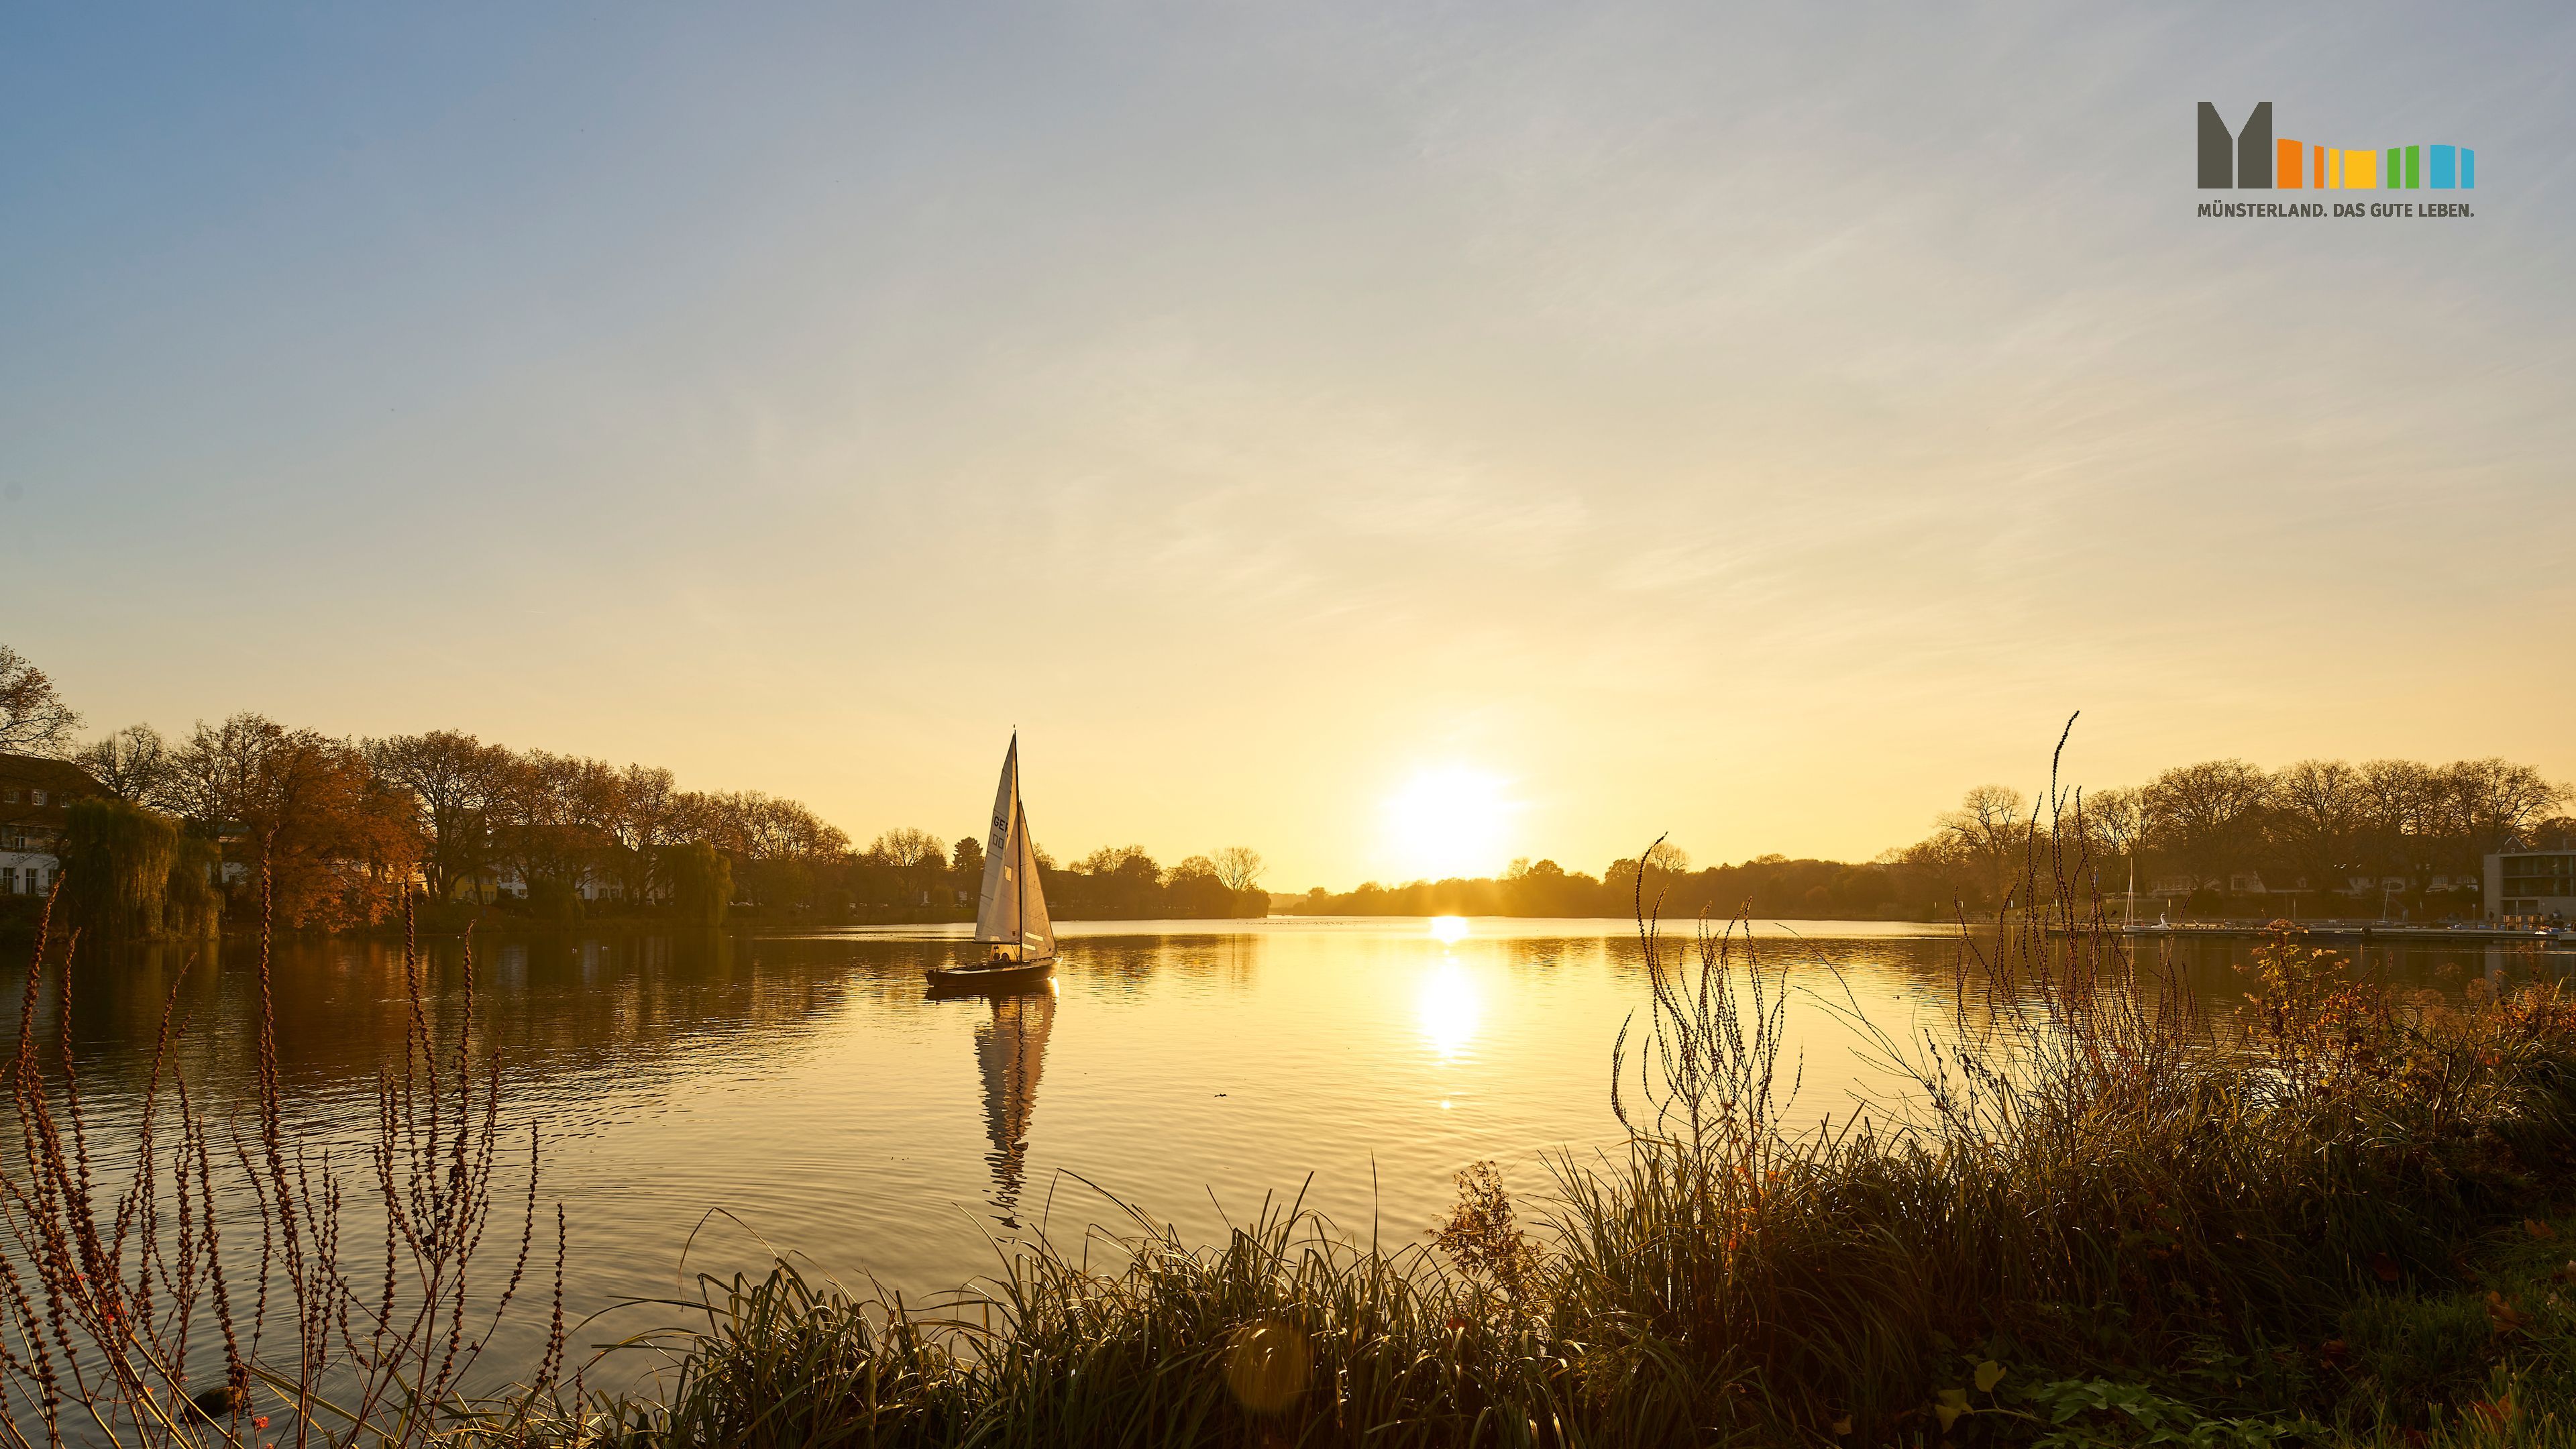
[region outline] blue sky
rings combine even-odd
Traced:
[[[0,517],[14,583],[0,636],[51,671],[98,728],[262,711],[343,734],[454,726],[511,743],[671,764],[689,784],[795,794],[862,838],[895,823],[968,834],[1010,726],[1026,735],[1032,820],[1059,854],[1134,838],[1167,858],[1240,840],[1266,850],[1279,888],[1409,873],[1381,807],[1424,771],[1480,772],[1510,806],[1488,848],[1592,868],[1667,828],[1704,860],[1775,850],[1859,857],[1914,837],[1969,783],[2034,781],[2066,713],[2081,707],[2076,774],[2111,785],[2190,758],[2504,754],[2576,777],[2569,583],[2575,16],[2560,7],[1722,8],[1621,6],[20,7],[0,29]],[[2193,110],[2270,99],[2279,135],[2352,148],[2449,141],[2479,149],[2473,219],[2255,223],[2195,218]]]

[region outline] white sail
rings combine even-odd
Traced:
[[[1002,767],[987,843],[975,936],[976,941],[1011,946],[1016,959],[1028,960],[1050,955],[1055,947],[1051,924],[1043,899],[1041,878],[1020,797],[1015,737]]]
[[[1055,949],[1051,920],[1042,892],[1042,872],[1023,808],[1018,814],[1017,835],[1017,873],[1026,890],[1020,905],[1020,936],[1024,958],[1032,959],[1052,955]]]

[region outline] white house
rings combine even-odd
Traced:
[[[0,752],[0,895],[41,895],[50,889],[60,868],[59,852],[71,800],[102,793],[96,782],[76,766],[63,761]]]

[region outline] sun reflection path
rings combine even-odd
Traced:
[[[1445,945],[1453,944],[1469,935],[1469,925],[1465,916],[1443,915],[1430,918],[1429,933]]]
[[[1416,999],[1419,1027],[1441,1061],[1452,1061],[1461,1056],[1475,1039],[1482,1013],[1481,995],[1466,969],[1452,960],[1441,964],[1426,975]]]

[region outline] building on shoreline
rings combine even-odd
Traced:
[[[95,780],[77,766],[61,760],[0,752],[0,895],[41,895],[50,889],[60,868],[60,847],[72,800],[103,793]]]
[[[2576,918],[2576,850],[2533,850],[2492,853],[2485,856],[2485,913],[2488,918],[2529,917]]]

